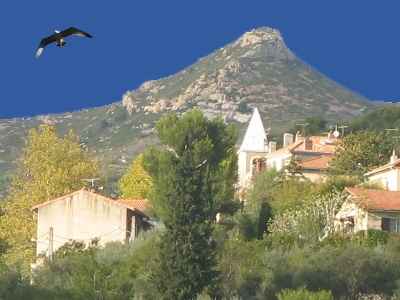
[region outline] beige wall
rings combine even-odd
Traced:
[[[384,188],[390,191],[400,191],[400,170],[398,169],[394,169],[384,172],[375,174],[368,177],[368,181],[372,183],[375,183],[380,185]]]
[[[101,196],[81,190],[67,198],[55,201],[38,209],[38,213],[37,220],[38,224],[37,229],[37,255],[42,254],[48,254],[49,236],[50,227],[53,227],[54,237],[54,244],[53,249],[56,250],[70,239],[75,240],[81,240],[87,243],[92,239],[96,237],[100,237],[100,244],[104,244],[111,241],[125,241],[126,233],[126,221],[127,209],[104,200]]]
[[[368,224],[367,228],[369,229],[373,229],[380,230],[382,229],[382,215],[371,213],[369,213],[368,216]]]
[[[354,233],[363,230],[371,229],[380,230],[382,229],[382,217],[386,217],[393,218],[400,217],[400,213],[390,213],[372,212],[368,212],[364,209],[360,208],[351,201],[347,200],[342,207],[336,216],[335,221],[335,228],[339,231],[343,230],[342,224],[341,224],[339,219],[349,217],[354,217]]]
[[[368,214],[365,210],[360,208],[351,201],[350,200],[346,200],[337,214],[335,220],[335,228],[339,231],[343,230],[344,228],[342,226],[340,219],[344,219],[349,217],[353,217],[354,219],[354,226],[353,231],[356,232],[362,230],[367,230],[368,226]]]
[[[292,155],[293,154],[285,152],[283,153],[278,153],[276,154],[272,153],[267,156],[267,164],[268,168],[274,168],[279,171],[281,170],[290,162]]]

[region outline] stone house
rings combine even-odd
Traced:
[[[400,191],[391,191],[360,188],[347,188],[348,197],[335,217],[335,229],[340,232],[349,233],[355,233],[359,231],[371,229],[382,230],[390,232],[400,232]]]
[[[146,213],[148,206],[147,201],[142,199],[132,200],[114,200],[85,189],[82,189],[50,201],[34,206],[32,209],[36,215],[37,223],[36,250],[37,256],[43,255],[50,256],[60,247],[71,240],[83,242],[87,244],[97,238],[100,245],[115,241],[126,243],[134,240],[141,231],[145,231],[151,228],[152,226]]]

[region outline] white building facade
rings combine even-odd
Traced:
[[[246,187],[250,184],[251,180],[256,173],[266,169],[266,156],[268,153],[268,147],[267,136],[259,113],[257,108],[255,108],[247,129],[242,143],[238,152],[238,167],[239,185],[241,189]]]

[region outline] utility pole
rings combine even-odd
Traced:
[[[81,180],[89,183],[90,183],[92,191],[93,190],[95,190],[95,182],[100,180],[100,178],[89,178],[87,179],[83,179]]]
[[[53,227],[50,227],[49,232],[49,261],[52,261],[53,259],[54,243],[54,234]]]

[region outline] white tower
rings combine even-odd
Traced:
[[[238,152],[238,165],[239,185],[240,189],[245,188],[248,184],[253,174],[253,165],[254,159],[264,159],[268,153],[268,146],[267,138],[263,124],[259,113],[257,108],[255,108],[248,126],[242,143]]]

